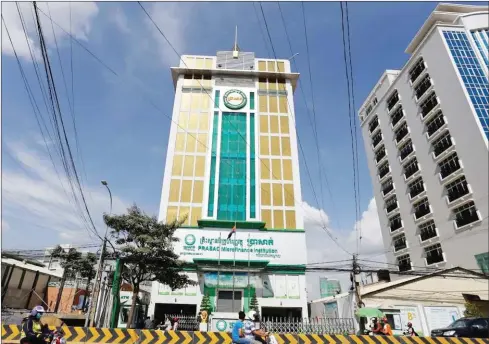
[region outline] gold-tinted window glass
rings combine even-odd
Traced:
[[[203,94],[201,110],[206,111],[208,111],[210,104],[210,99],[211,101],[209,94],[208,94],[204,92]]]
[[[196,58],[196,63],[195,68],[198,69],[203,69],[204,65],[204,59],[202,58]]]
[[[269,106],[270,104],[269,111],[271,113],[278,113],[278,109],[277,98],[276,96],[269,96]]]
[[[179,130],[186,129],[187,129],[188,123],[188,112],[180,112],[179,116],[178,123],[180,127],[178,128]]]
[[[172,172],[172,176],[180,176],[182,172],[183,162],[183,156],[181,155],[174,155],[173,161]]]
[[[191,97],[191,93],[183,92],[181,95],[180,111],[181,110],[189,110],[190,108]]]
[[[277,62],[277,66],[278,72],[283,73],[285,72],[285,63],[283,62]]]
[[[267,79],[261,78],[259,80],[259,89],[262,90],[267,90]]]
[[[283,137],[281,138],[282,144],[282,155],[285,156],[291,156],[291,152],[290,139],[289,137]]]
[[[185,133],[181,132],[183,133],[177,133],[176,138],[175,147],[175,151],[178,152],[184,152],[185,150]]]
[[[268,61],[267,63],[268,67],[268,71],[270,72],[274,72],[276,71],[275,68],[275,61]]]
[[[272,136],[271,139],[271,155],[274,155],[279,156],[280,154],[280,137],[276,136]]]
[[[267,136],[260,136],[260,154],[263,155],[269,155],[269,137]]]
[[[285,96],[279,96],[279,112],[282,113],[288,113],[288,104],[287,97]]]
[[[270,133],[279,133],[279,120],[277,115],[271,115],[270,118]]]
[[[281,133],[284,134],[288,134],[289,132],[289,120],[288,116],[280,116],[280,121]]]
[[[268,100],[267,96],[261,95],[259,95],[259,111],[262,112],[268,112]]]
[[[178,208],[174,206],[169,206],[167,209],[167,215],[166,219],[167,223],[170,223],[176,220],[178,211]]]
[[[277,89],[277,82],[276,84],[277,80],[275,79],[268,79],[268,86],[269,90],[271,90],[276,91]]]
[[[272,178],[275,180],[280,180],[282,179],[281,170],[281,160],[279,159],[272,159]]]
[[[280,184],[271,184],[273,185],[272,190],[273,188],[273,205],[276,206],[283,206],[283,198],[282,185]]]
[[[169,200],[169,202],[179,202],[180,190],[180,180],[176,179],[172,179],[170,183]]]
[[[208,152],[207,151],[207,134],[198,134],[197,136],[198,140],[196,144],[197,146],[197,152],[202,153]]]
[[[186,152],[189,153],[194,153],[196,148],[196,134],[189,134],[191,133],[187,134]]]
[[[266,223],[266,228],[273,228],[272,225],[273,227],[272,221],[271,210],[267,209],[263,209],[261,212],[261,220]]]
[[[282,160],[283,164],[283,179],[286,180],[293,180],[293,179],[292,160],[287,159],[283,159],[285,160]]]
[[[190,208],[188,207],[180,207],[179,214],[179,220],[184,220],[182,219],[186,218],[185,224],[187,224],[187,226],[190,222]]]
[[[285,184],[284,187],[285,205],[288,206],[294,206],[295,202],[294,201],[294,194],[293,185],[291,184]]]
[[[188,176],[190,177],[194,175],[193,173],[194,161],[194,156],[185,156],[184,163],[183,176]]]
[[[261,71],[267,71],[266,64],[266,62],[264,61],[258,61],[258,70]]]
[[[192,93],[191,110],[199,110],[201,106],[202,93]]]
[[[205,156],[196,156],[195,159],[195,176],[198,177],[203,177],[205,173]]]
[[[274,210],[273,213],[273,219],[274,221],[273,228],[278,229],[282,229],[284,228],[284,224],[283,215],[284,215],[283,210]]]
[[[199,180],[195,180],[194,183],[193,190],[192,203],[202,203],[203,199],[203,192],[204,182]]]
[[[200,115],[199,124],[199,130],[207,132],[209,128],[209,118],[208,113],[203,113]]]
[[[200,207],[192,207],[191,214],[191,218],[190,225],[193,226],[197,226],[198,224],[198,220],[201,219],[202,208]]]
[[[269,183],[262,183],[261,186],[261,204],[267,206],[271,205],[271,188]]]
[[[212,69],[213,65],[213,59],[206,59],[205,62],[205,68],[208,69]]]
[[[286,210],[285,212],[286,220],[286,228],[289,229],[296,229],[296,220],[295,211],[290,210]]]
[[[260,115],[260,132],[263,133],[267,133],[269,132],[268,121],[268,116],[266,115]]]
[[[188,129],[193,131],[197,130],[198,126],[199,118],[199,113],[193,112],[191,112],[189,118]]]
[[[192,181],[190,180],[183,180],[182,183],[181,198],[181,202],[190,203],[191,199],[192,183]]]
[[[261,163],[261,179],[270,179],[270,169],[271,171],[270,163],[269,159],[260,159]]]

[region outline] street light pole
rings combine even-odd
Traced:
[[[93,291],[92,301],[90,303],[89,310],[86,317],[85,323],[85,327],[89,327],[87,326],[93,327],[94,323],[94,319],[97,306],[100,286],[100,282],[103,271],[103,266],[105,253],[106,249],[108,230],[108,226],[106,226],[105,234],[103,240],[100,257],[99,256],[98,266],[95,279],[95,283]],[[103,179],[100,184],[104,185],[107,189],[109,194],[110,202],[110,209],[109,216],[112,212],[112,205],[113,201],[111,192],[107,182]]]

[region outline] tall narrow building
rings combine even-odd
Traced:
[[[175,250],[186,263],[189,276],[198,282],[198,286],[173,291],[164,285],[154,282],[150,311],[160,321],[164,314],[182,314],[197,315],[204,294],[209,296],[213,311],[212,329],[223,331],[228,330],[240,310],[249,310],[252,297],[256,296],[263,316],[307,316],[307,303],[305,285],[306,244],[301,209],[301,192],[293,94],[299,75],[291,72],[289,60],[256,59],[254,52],[241,52],[236,42],[231,51],[219,51],[216,56],[182,56],[179,67],[171,68],[175,89],[173,120],[170,130],[159,217],[161,221],[185,220],[184,225],[175,232],[180,241],[175,244]]]
[[[412,56],[401,70],[387,70],[371,92],[359,111],[366,152],[375,195],[385,248],[389,263],[397,265],[400,271],[459,266],[489,273],[488,220],[488,158],[489,112],[488,71],[489,20],[488,7],[450,4],[439,4],[420,29],[405,51]]]

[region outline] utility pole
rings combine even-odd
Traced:
[[[351,278],[352,282],[352,286],[354,290],[355,294],[356,302],[356,307],[361,308],[363,304],[360,291],[359,288],[359,283],[357,280],[357,276],[359,276],[361,271],[357,261],[357,255],[355,254],[353,255],[352,272],[352,276]]]
[[[89,311],[87,312],[87,316],[85,322],[85,327],[93,327],[95,314],[98,303],[98,298],[100,291],[100,284],[103,271],[104,263],[104,258],[106,249],[108,229],[108,226],[106,226],[106,231],[104,236],[96,274],[95,281],[94,289],[93,291],[92,302],[90,302]],[[109,214],[113,213],[112,212],[112,196],[109,186],[108,188],[108,184],[104,179],[100,183],[106,187],[109,193],[110,201],[110,210]]]

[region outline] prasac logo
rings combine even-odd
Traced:
[[[238,110],[242,108],[246,105],[247,101],[247,97],[246,96],[242,91],[238,90],[228,90],[224,95],[223,99],[225,104],[227,108],[234,110]]]
[[[227,328],[227,322],[224,320],[218,320],[216,324],[216,329],[221,332],[226,330]]]
[[[195,236],[193,234],[190,234],[186,235],[184,240],[185,244],[189,246],[193,246],[195,244],[196,240]]]

